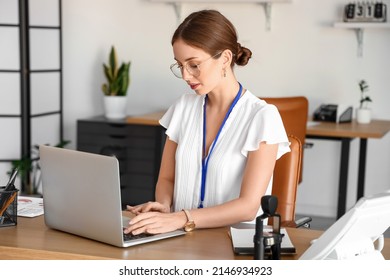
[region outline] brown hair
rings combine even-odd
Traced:
[[[227,49],[229,49],[233,54],[231,66],[235,64],[242,66],[246,65],[251,57],[252,53],[249,49],[240,45],[237,41],[237,33],[232,23],[224,16],[219,12],[215,10],[203,10],[191,13],[178,27],[174,33],[171,42],[172,46],[179,38],[187,44],[203,50],[211,55],[215,55]]]

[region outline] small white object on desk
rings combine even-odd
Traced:
[[[307,127],[311,127],[316,126],[320,124],[320,122],[316,121],[308,121],[307,123]]]
[[[43,202],[43,198],[36,197],[22,196],[18,196],[17,213],[18,216],[23,217],[36,217],[44,214]]]

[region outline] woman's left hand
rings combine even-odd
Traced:
[[[181,212],[167,213],[155,212],[151,212],[141,213],[131,219],[128,227],[124,231],[125,234],[131,233],[135,235],[143,233],[155,234],[169,232],[176,230],[183,227],[187,220],[184,212],[180,211]]]

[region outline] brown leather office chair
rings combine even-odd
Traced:
[[[303,96],[295,96],[291,97],[269,97],[265,98],[259,97],[264,100],[268,103],[276,106],[280,114],[284,124],[287,134],[296,136],[300,141],[303,147],[307,146],[305,138],[306,138],[306,133],[308,114],[308,99]],[[302,180],[302,167],[301,169],[299,179],[299,184]],[[301,152],[303,158],[303,148]]]
[[[291,143],[291,152],[284,155],[276,162],[273,180],[273,189],[272,194],[278,198],[278,207],[277,212],[281,215],[282,225],[292,227],[310,227],[311,217],[304,217],[295,221],[295,209],[297,190],[299,184],[302,180],[303,149],[306,145],[306,132],[308,113],[308,101],[306,97],[302,96],[294,96],[292,97],[260,97],[268,103],[276,106],[280,114]]]
[[[289,139],[291,152],[285,154],[279,159],[276,162],[274,170],[272,195],[278,197],[278,206],[277,211],[281,216],[281,226],[286,227],[300,227],[302,226],[309,227],[310,217],[305,217],[295,221],[295,208],[297,191],[302,164],[302,145],[299,139],[293,135],[289,135],[288,138]]]

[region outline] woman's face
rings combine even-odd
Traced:
[[[219,86],[223,76],[223,64],[221,59],[216,59],[206,52],[201,49],[188,45],[184,41],[179,39],[173,45],[174,57],[181,71],[182,77],[187,83],[197,94],[202,95],[212,92],[215,88]]]

